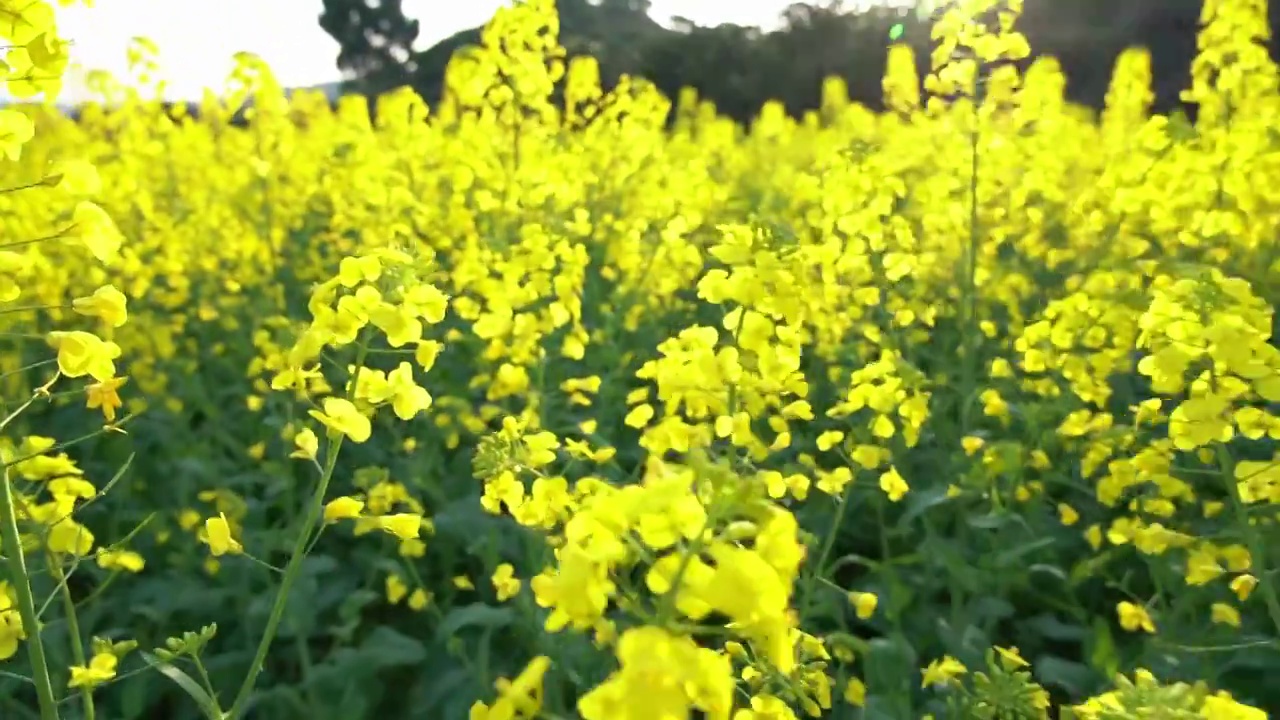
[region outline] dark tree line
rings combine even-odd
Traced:
[[[893,27],[902,25],[900,41],[912,45],[923,68],[929,54],[929,19],[914,12],[885,9],[850,11],[835,2],[793,4],[784,12],[780,29],[768,32],[734,25],[703,27],[678,18],[669,30],[650,17],[648,0],[556,0],[561,14],[561,41],[571,54],[589,53],[599,59],[606,84],[625,73],[646,77],[673,98],[682,87],[693,87],[722,112],[739,120],[749,119],[768,99],[780,99],[793,114],[819,107],[822,79],[833,74],[845,78],[851,99],[878,108],[886,53]],[[1179,92],[1187,85],[1201,3],[1197,0],[1027,0],[1020,27],[1037,53],[1058,56],[1068,76],[1068,93],[1074,101],[1097,108],[1101,106],[1116,57],[1128,46],[1145,46],[1152,52],[1157,110],[1177,109]],[[426,50],[413,51],[420,24],[403,13],[400,0],[325,0],[319,24],[341,44],[338,66],[349,79],[344,89],[371,95],[409,84],[431,104],[440,98],[447,61],[456,49],[479,41],[479,28],[462,31]],[[1272,25],[1280,25],[1280,3],[1272,4]],[[1272,55],[1280,49],[1272,40]]]

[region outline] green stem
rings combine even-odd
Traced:
[[[888,579],[888,584],[891,591],[895,593],[900,585],[897,569],[894,564],[901,561],[892,557],[892,550],[889,540],[889,536],[884,509],[882,501],[875,501],[873,505],[876,517],[881,556],[880,563]],[[890,604],[886,609],[885,613],[894,631],[899,638],[904,636],[901,619],[899,612]]]
[[[36,312],[42,310],[63,309],[67,309],[73,306],[64,304],[62,305],[46,305],[20,306],[0,309],[0,314],[12,314],[24,312]]]
[[[68,441],[58,443],[41,452],[35,452],[15,458],[4,464],[6,468],[15,466],[23,462],[36,458],[60,452],[76,445],[87,441],[104,434],[107,430],[99,429]],[[137,415],[128,415],[115,424],[119,427],[133,419]],[[32,401],[28,401],[10,416],[14,417],[30,405]],[[10,417],[0,424],[0,431],[9,423]],[[78,390],[75,394],[79,394]]]
[[[948,592],[951,608],[951,622],[952,628],[962,627],[964,622],[964,613],[968,602],[963,589],[955,573],[949,565],[946,572]],[[922,523],[926,531],[926,535],[931,541],[946,537],[938,532],[927,512],[922,514]],[[957,536],[964,531],[960,528],[956,528]],[[963,548],[968,545],[958,545]],[[983,628],[989,632],[990,628]]]
[[[850,480],[846,485],[837,503],[835,514],[831,527],[828,531],[816,563],[807,577],[805,582],[802,617],[806,617],[813,601],[813,585],[816,580],[825,580],[824,569],[834,548],[838,533],[843,521],[848,501],[853,489],[854,481]],[[839,587],[833,583],[832,587]]]
[[[308,644],[308,639],[300,635],[295,635],[295,642],[298,652],[303,677],[302,686],[305,703],[312,713],[322,706],[317,698],[314,683],[314,662]]]
[[[60,232],[52,235],[0,244],[0,250],[10,250],[16,248],[37,244],[57,239],[66,236],[69,231],[73,230],[77,226],[73,225]]]
[[[58,584],[66,618],[72,659],[77,666],[87,667],[76,610],[76,606],[60,564],[53,558],[49,556],[48,563],[51,574]],[[93,689],[83,685],[79,690],[84,710],[84,720],[94,720],[96,713],[93,697]]]
[[[261,672],[268,652],[280,625],[290,592],[301,570],[302,562],[306,557],[310,539],[320,522],[327,492],[343,442],[343,435],[331,438],[327,451],[325,467],[308,506],[302,527],[299,532],[283,575],[280,588],[273,603],[264,632],[260,640],[251,665],[226,716],[227,720],[238,720],[254,688],[258,676]],[[349,382],[347,396],[353,396],[367,351],[362,341],[355,363],[356,369]]]
[[[678,609],[678,594],[681,588],[683,578],[693,560],[702,551],[705,535],[715,526],[715,515],[709,508],[705,520],[697,535],[688,545],[673,578],[669,591],[662,597],[658,615],[660,622],[664,626],[672,621]]]
[[[208,672],[198,654],[192,654],[191,659],[204,687],[210,698],[214,698],[215,703],[217,694],[212,683]]]
[[[47,179],[37,182],[16,186],[6,187],[0,190],[0,194],[6,194],[19,192],[39,187],[46,186],[46,182]]]
[[[254,688],[257,678],[260,673],[283,616],[288,597],[299,574],[309,540],[315,529],[323,510],[324,501],[342,443],[342,437],[330,442],[325,468],[309,504],[303,525],[296,538],[291,556],[284,570],[282,581],[269,615],[266,627],[258,645],[253,661],[227,715],[229,720],[237,720]]]
[[[7,469],[0,476],[0,546],[6,548],[8,574],[17,596],[19,613],[27,636],[26,643],[32,666],[32,679],[36,688],[41,720],[59,720],[59,714],[46,659],[25,560],[25,555],[19,536],[13,492]]]

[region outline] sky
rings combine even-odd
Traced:
[[[339,80],[336,64],[338,45],[318,26],[317,18],[323,4],[318,0],[95,0],[92,7],[77,5],[59,10],[59,34],[73,41],[72,62],[88,69],[103,69],[122,77],[127,69],[126,49],[132,36],[144,36],[157,43],[162,75],[167,82],[169,99],[198,99],[204,87],[221,88],[231,67],[233,54],[247,50],[265,59],[285,87],[307,86]],[[680,15],[704,26],[728,22],[772,28],[790,0],[652,0],[650,16],[666,25],[671,16]],[[458,31],[484,23],[505,0],[403,0],[406,15],[420,20],[419,46],[426,48]],[[87,92],[72,71],[59,102],[73,103],[86,99]]]

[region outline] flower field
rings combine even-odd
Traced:
[[[207,95],[197,118],[165,108],[147,89],[155,48],[137,43],[133,86],[98,77],[104,99],[70,120],[37,103],[0,109],[0,462],[0,717],[17,719],[468,718],[472,720],[1137,719],[1261,720],[1280,700],[1272,675],[1280,660],[1280,353],[1272,339],[1280,253],[1280,72],[1258,41],[1268,35],[1265,0],[1206,0],[1187,100],[1195,118],[1151,114],[1151,57],[1135,48],[1120,57],[1102,115],[1067,104],[1058,63],[1030,56],[1016,25],[1019,0],[960,0],[935,22],[932,65],[918,68],[906,45],[890,50],[883,114],[850,103],[839,81],[826,84],[822,109],[796,121],[774,104],[741,129],[689,91],[671,101],[637,78],[603,92],[594,60],[564,57],[551,0],[526,0],[499,11],[480,45],[454,56],[439,108],[404,90],[366,101],[285,92],[256,57],[241,56],[226,96]],[[9,90],[21,98],[56,89],[68,52],[44,0],[0,0]]]

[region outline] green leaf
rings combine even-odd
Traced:
[[[1012,617],[1016,611],[1015,607],[1005,599],[992,596],[977,598],[972,604],[972,610],[976,617],[982,619],[999,621]]]
[[[995,559],[996,567],[1002,569],[1014,564],[1024,556],[1050,546],[1056,542],[1055,537],[1041,537],[1036,540],[1010,548],[998,554]]]
[[[1087,637],[1086,629],[1080,625],[1064,622],[1053,615],[1045,613],[1031,618],[1023,623],[1027,628],[1034,631],[1042,637],[1061,642],[1081,642]]]
[[[1073,697],[1084,697],[1092,694],[1100,679],[1096,672],[1083,664],[1054,656],[1039,656],[1032,663],[1034,676],[1044,685],[1055,685],[1064,689]]]
[[[1081,561],[1073,566],[1069,575],[1071,587],[1074,587],[1097,576],[1099,570],[1114,558],[1115,554],[1113,550],[1109,549]]]
[[[171,664],[163,661],[150,652],[141,652],[142,656],[149,665],[156,669],[175,683],[189,696],[197,703],[205,717],[209,720],[226,720],[217,702],[201,685],[182,670]]]
[[[1198,135],[1196,127],[1184,111],[1176,110],[1169,115],[1167,129],[1170,138],[1176,142],[1186,142],[1195,139]]]
[[[915,653],[900,635],[893,638],[877,638],[870,641],[867,656],[865,680],[869,689],[879,693],[890,694],[905,691],[909,688],[918,671]]]
[[[907,497],[906,509],[898,522],[898,527],[902,528],[931,508],[948,502],[952,499],[948,495],[948,488],[941,487],[919,492],[909,493]]]
[[[418,688],[417,694],[419,706],[424,713],[436,709],[458,695],[460,690],[475,685],[469,669],[455,665],[452,669],[436,674],[424,674]]]
[[[384,625],[380,625],[373,630],[360,646],[359,653],[361,659],[371,667],[382,668],[397,666],[415,665],[422,662],[426,657],[426,651],[423,643]]]
[[[360,588],[348,594],[337,610],[339,617],[345,621],[359,618],[364,608],[382,597],[378,592],[364,588]]]
[[[438,630],[438,636],[445,638],[452,637],[461,630],[468,627],[477,627],[495,629],[510,624],[514,617],[514,613],[510,607],[498,607],[487,605],[483,603],[475,603],[451,610],[444,618]]]
[[[1093,621],[1089,655],[1090,663],[1095,670],[1101,673],[1106,677],[1113,677],[1118,673],[1120,663],[1110,626],[1107,620],[1101,617],[1095,617]]]
[[[1042,573],[1050,575],[1066,583],[1069,579],[1065,571],[1056,566],[1046,564],[1039,563],[1028,566],[1028,573]]]
[[[489,547],[495,546],[505,553],[518,553],[519,547],[512,544],[514,538],[504,523],[497,517],[483,510],[478,500],[479,496],[475,495],[457,500],[441,508],[439,512],[432,516],[437,540],[450,539],[460,540],[464,542],[470,554],[477,555]]]
[[[1006,511],[993,511],[987,514],[971,516],[966,517],[967,524],[976,529],[993,530],[1007,526],[1014,521],[1012,514]]]

